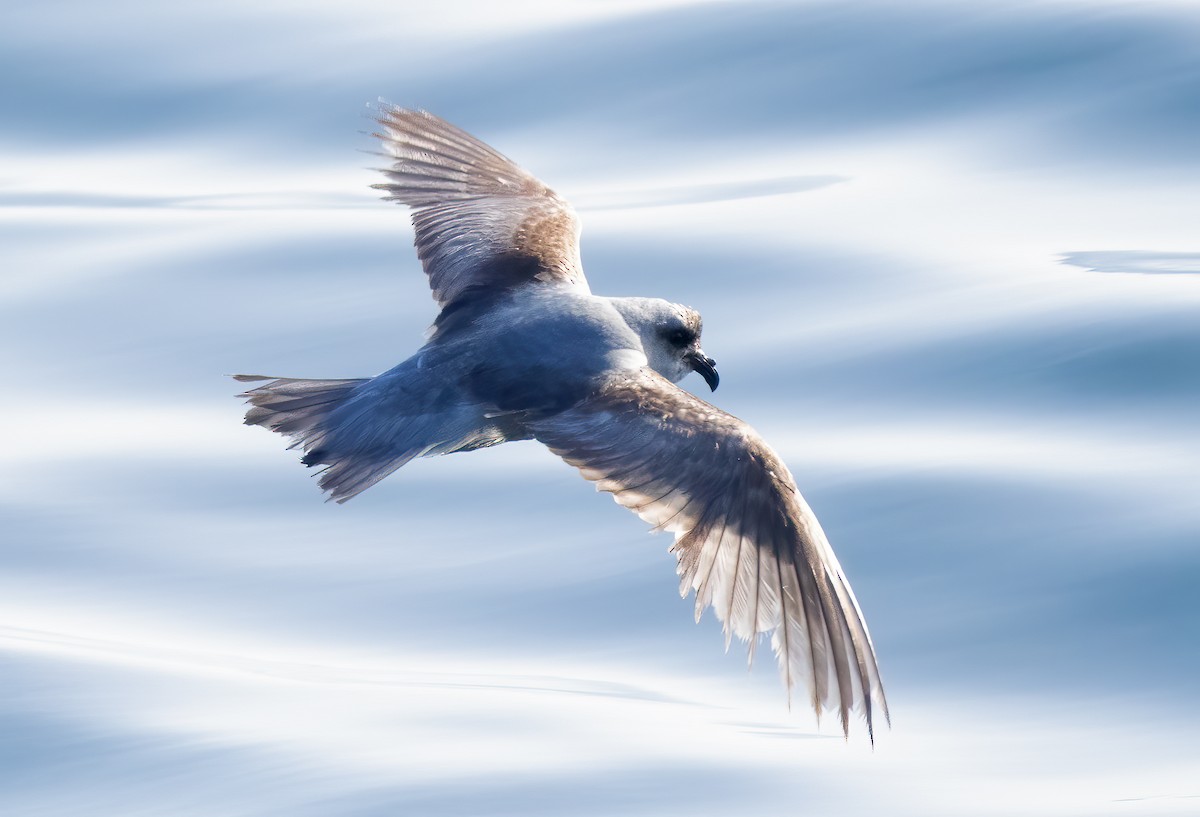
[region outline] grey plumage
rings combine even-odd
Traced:
[[[875,715],[888,715],[875,654],[862,614],[830,544],[783,462],[747,424],[673,385],[694,370],[716,389],[716,365],[700,350],[701,317],[687,307],[652,298],[611,298],[592,295],[578,259],[579,223],[569,204],[527,172],[467,133],[425,112],[383,107],[378,136],[392,164],[385,169],[387,198],[411,206],[417,250],[440,310],[428,342],[412,357],[377,378],[317,381],[239,375],[240,381],[266,382],[244,393],[251,405],[245,421],[286,434],[304,451],[303,463],[323,467],[321,487],[342,503],[416,457],[465,451],[514,440],[536,439],[659,530],[672,531],[682,595],[694,590],[696,618],[711,605],[727,634],[749,641],[751,661],[758,634],[769,634],[787,688],[804,683],[816,713],[833,708],[846,735],[851,711],[861,712],[873,741]]]

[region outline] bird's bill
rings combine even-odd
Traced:
[[[686,360],[693,370],[702,376],[709,387],[711,391],[715,392],[719,384],[719,376],[716,369],[715,361],[703,354],[703,352],[699,350],[688,355]]]

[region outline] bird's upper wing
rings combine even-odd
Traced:
[[[557,415],[528,423],[535,437],[627,508],[662,530],[672,531],[682,594],[696,590],[696,618],[710,604],[724,625],[727,643],[732,633],[750,641],[750,659],[759,633],[769,633],[788,689],[804,681],[818,716],[825,708],[836,711],[847,734],[850,710],[861,711],[873,739],[874,703],[887,718],[887,708],[872,643],[852,590],[819,524],[780,457],[747,424],[680,389],[648,369],[613,375],[596,395]]]
[[[434,296],[445,317],[473,302],[486,301],[518,286],[533,282],[573,286],[588,292],[579,254],[579,221],[570,205],[526,171],[484,143],[430,113],[382,106],[377,119],[383,130],[376,134],[393,165],[382,170],[390,181],[373,186],[387,192],[386,198],[412,206],[415,243]]]

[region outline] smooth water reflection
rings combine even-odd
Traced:
[[[361,1],[326,10],[184,6],[169,15],[129,2],[105,11],[23,9],[2,37],[10,120],[0,137],[12,161],[0,184],[0,356],[7,384],[0,419],[9,431],[0,478],[1,813],[21,815],[475,815],[812,813],[922,815],[1190,814],[1195,810],[1197,638],[1200,340],[1195,145],[1196,13],[1182,4],[1010,6],[986,14],[941,4],[851,9],[829,4],[573,4],[550,15],[536,4],[399,10]],[[667,544],[533,443],[412,464],[346,506],[329,506],[279,439],[242,425],[231,372],[324,377],[372,375],[411,352],[434,313],[399,209],[374,201],[363,104],[379,95],[444,114],[493,142],[577,203],[585,221],[583,256],[596,292],[669,296],[704,311],[706,348],[723,364],[717,404],[751,421],[784,455],[839,551],[872,627],[896,723],[872,752],[860,730],[846,743],[799,705],[790,713],[766,650],[750,674],[710,617],[696,627],[680,599]]]

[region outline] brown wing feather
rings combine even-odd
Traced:
[[[435,300],[447,316],[476,300],[486,301],[516,287],[533,282],[572,286],[588,291],[578,251],[579,223],[571,206],[540,181],[495,150],[460,129],[427,112],[383,106],[377,119],[383,130],[376,135],[392,165],[382,171],[390,181],[373,186],[387,192],[386,198],[412,206],[415,243]]]
[[[819,524],[797,490],[792,476],[774,451],[747,424],[680,389],[648,369],[613,376],[596,395],[558,415],[529,424],[534,436],[620,503],[660,529],[674,531],[682,595],[695,590],[697,619],[704,607],[712,606],[726,633],[750,641],[751,658],[757,634],[769,634],[786,686],[807,685],[815,712],[834,710],[847,734],[851,710],[861,711],[873,740],[875,702],[887,718],[887,708],[872,644],[854,596]]]

